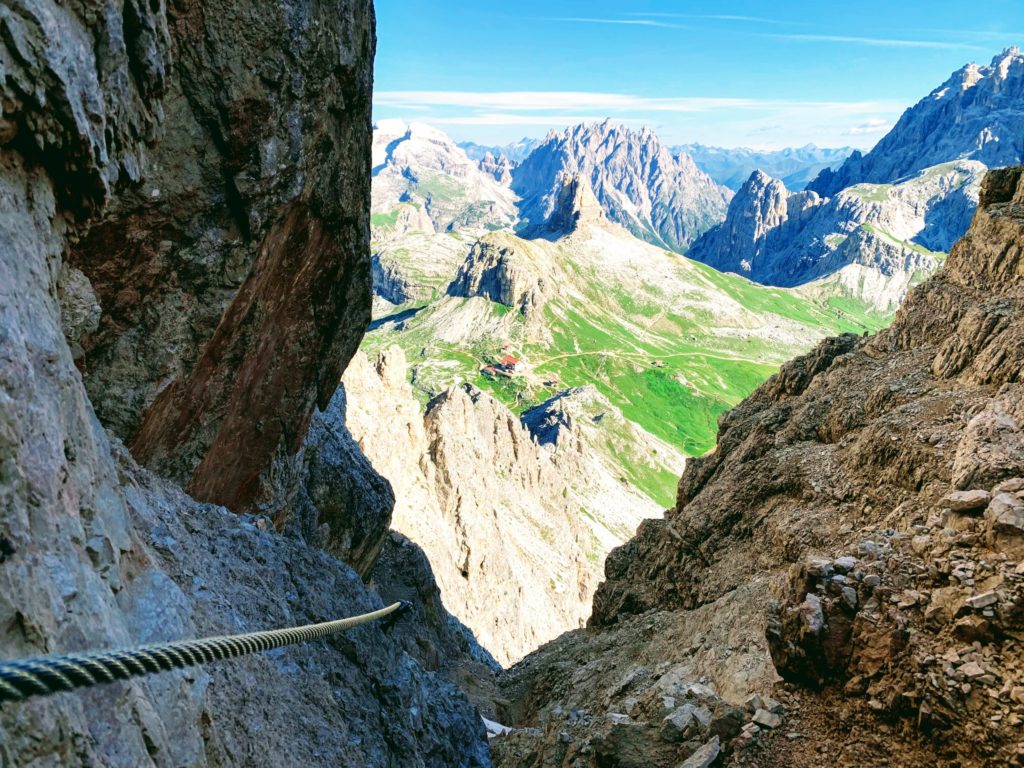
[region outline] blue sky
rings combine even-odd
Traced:
[[[376,0],[378,41],[374,118],[396,117],[432,123],[458,139],[500,144],[584,120],[611,118],[631,126],[649,125],[671,144],[699,141],[706,144],[768,148],[803,145],[871,147],[907,108],[969,61],[986,64],[1005,47],[1024,44],[1024,2],[1008,0],[912,2],[865,0],[858,2],[734,2],[530,0],[515,2],[488,0]]]

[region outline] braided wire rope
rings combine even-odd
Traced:
[[[0,662],[0,702],[22,700],[32,696],[47,695],[95,685],[237,657],[325,637],[365,623],[390,616],[409,607],[403,600],[372,612],[336,620],[290,628],[148,645],[129,649],[56,655]]]

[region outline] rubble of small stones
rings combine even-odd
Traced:
[[[534,726],[512,729],[492,739],[491,744],[497,765],[543,768],[558,766],[577,768],[609,765],[638,768],[707,768],[721,755],[752,745],[761,734],[783,728],[786,707],[769,695],[753,694],[741,708],[724,701],[709,680],[691,680],[683,676],[680,666],[667,663],[653,670],[639,665],[629,669],[614,690],[609,691],[601,709],[568,708],[558,703],[545,709]]]
[[[954,491],[941,498],[940,506],[900,527],[862,531],[865,537],[853,551],[832,558],[812,556],[795,572],[793,599],[779,610],[770,632],[775,663],[786,678],[816,686],[838,684],[850,695],[864,696],[867,708],[885,718],[909,720],[942,743],[942,732],[965,726],[986,759],[1008,765],[1024,758],[1024,592],[1024,559],[1016,554],[1024,544],[1024,478],[1011,478],[989,489]]]

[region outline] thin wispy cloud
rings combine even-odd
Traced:
[[[647,18],[633,18],[629,19],[615,18],[581,17],[547,17],[539,20],[547,21],[589,24],[616,25],[673,29],[689,29],[690,27],[683,25]]]
[[[773,33],[757,35],[775,39],[802,42],[819,42],[853,44],[875,47],[908,48],[928,48],[953,50],[958,49],[981,50],[988,50],[983,47],[968,43],[931,40],[922,40],[836,35],[820,34],[777,34]]]
[[[871,47],[985,51],[985,47],[968,42],[952,40],[915,39],[826,34],[739,32],[744,35],[796,42],[815,42],[859,45]],[[783,21],[758,17],[726,14],[702,15],[647,13],[630,13],[631,18],[581,17],[546,17],[538,20],[568,23],[615,25],[676,29],[696,29],[692,26],[663,21],[669,18],[687,18],[724,20],[770,24],[785,24]]]
[[[879,118],[872,118],[848,129],[844,131],[844,135],[853,136],[860,136],[876,134],[887,132],[894,124],[890,121]]]
[[[634,13],[625,14],[632,17],[653,18],[696,19],[726,21],[733,21],[777,25],[801,23],[755,16],[723,14],[697,14],[673,13],[634,12]]]
[[[906,105],[902,102],[890,100],[844,101],[819,101],[718,97],[648,97],[631,94],[577,91],[379,91],[374,94],[375,106],[420,110],[425,107],[473,109],[490,112],[576,111],[603,114],[626,111],[695,113],[724,110],[821,109],[837,112],[856,114],[902,110]]]
[[[924,28],[918,31],[927,34],[944,34],[956,36],[962,36],[982,40],[1005,40],[1008,44],[1012,41],[1020,41],[1024,40],[1024,31],[995,31],[973,30],[958,30],[934,28]]]

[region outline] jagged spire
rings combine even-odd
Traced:
[[[580,174],[567,172],[562,175],[561,186],[553,209],[547,223],[548,231],[562,235],[572,234],[582,223],[602,221],[605,217],[601,205],[595,196],[587,179]]]

